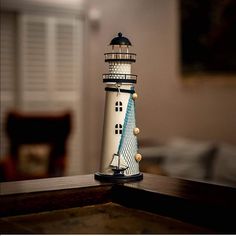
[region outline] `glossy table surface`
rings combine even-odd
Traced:
[[[140,181],[120,184],[104,183],[95,180],[93,175],[86,175],[22,181],[1,183],[0,212],[1,216],[0,225],[1,233],[16,233],[20,232],[37,233],[88,233],[92,234],[97,233],[121,234],[126,233],[186,233],[190,234],[195,233],[235,233],[236,229],[233,216],[236,209],[236,189],[231,187],[221,186],[149,174],[144,174],[144,179]]]

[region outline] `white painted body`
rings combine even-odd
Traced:
[[[124,124],[128,103],[131,95],[130,93],[118,92],[106,91],[106,98],[104,120],[103,136],[102,151],[102,160],[101,171],[104,173],[113,173],[111,169],[110,164],[113,158],[113,155],[118,153],[118,150],[122,134],[115,134],[115,128],[116,124],[121,124],[124,129]],[[117,63],[111,62],[113,63],[109,63],[109,72],[113,77],[115,73],[116,74],[131,74],[131,64],[125,63]],[[123,173],[126,175],[133,175],[139,173],[139,166],[135,158],[134,154],[132,160],[128,160],[133,167],[132,172],[128,169]],[[128,90],[134,89],[134,84],[120,84],[119,90],[123,89]],[[115,109],[116,105],[115,107],[116,102],[122,102],[122,111],[120,111],[118,106],[118,113]],[[106,83],[106,87],[113,88],[117,89],[117,83]],[[137,153],[137,148],[131,152]],[[136,126],[135,121],[132,125]],[[116,76],[119,78],[119,75]],[[136,135],[134,138],[136,139]],[[119,126],[118,129],[119,132]]]
[[[120,140],[121,136],[121,134],[115,134],[115,125],[118,124],[122,124],[122,127],[124,122],[126,109],[128,104],[128,102],[130,95],[129,93],[124,93],[108,92],[107,90],[106,95],[105,111],[104,118],[103,138],[102,151],[102,171],[106,171],[109,169],[109,165],[112,159],[114,153],[117,153]],[[116,112],[115,109],[115,104],[117,101],[121,101],[123,105],[122,108],[123,106],[122,112]],[[123,85],[119,88],[122,89],[130,89],[132,85]],[[116,86],[114,85],[109,85],[106,87],[111,87],[116,88]]]

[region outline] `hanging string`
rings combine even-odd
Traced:
[[[115,84],[117,85],[115,85],[117,89],[117,96],[121,95],[120,94],[120,90],[121,84],[117,83]]]

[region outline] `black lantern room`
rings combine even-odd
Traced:
[[[120,61],[135,62],[136,60],[136,54],[134,53],[129,53],[129,47],[132,46],[132,45],[129,39],[123,36],[121,32],[119,32],[117,37],[113,38],[110,43],[110,44],[112,48],[112,52],[108,53],[105,53],[105,62],[114,61]]]

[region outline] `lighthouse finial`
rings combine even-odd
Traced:
[[[117,37],[113,38],[110,43],[110,45],[122,45],[131,46],[131,43],[128,38],[124,37],[121,32],[119,32]]]

